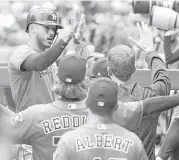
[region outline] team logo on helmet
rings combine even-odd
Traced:
[[[47,19],[49,21],[55,21],[56,23],[57,19],[57,15],[54,13],[53,13],[49,15]]]

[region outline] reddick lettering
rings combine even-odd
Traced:
[[[54,117],[49,120],[45,120],[41,122],[41,124],[43,128],[45,134],[48,134],[55,131],[65,129],[73,129],[85,124],[87,121],[87,117],[85,116],[74,115],[72,116],[66,115],[64,116],[58,117]]]

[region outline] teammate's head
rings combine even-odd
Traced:
[[[61,96],[67,99],[77,100],[84,99],[86,96],[88,85],[85,79],[86,71],[86,60],[82,57],[75,54],[70,55],[66,56],[65,56],[60,59],[58,69],[58,74],[59,80],[60,82],[58,86],[57,93]]]
[[[95,79],[91,85],[90,86],[87,96],[86,104],[87,108],[89,108],[92,113],[101,116],[110,116],[116,108],[118,99],[118,88],[116,83],[110,79],[105,77],[101,77],[96,79]]]
[[[90,77],[92,78],[105,77],[109,77],[107,69],[107,62],[106,58],[98,58],[95,62],[92,67],[92,69]]]
[[[50,47],[56,34],[57,34],[57,29],[62,29],[63,27],[59,24],[59,20],[56,13],[52,10],[47,8],[39,8],[35,9],[30,12],[29,13],[27,18],[26,29],[26,33],[27,31],[30,35],[31,39],[33,39],[39,46],[39,48],[44,50],[45,49]]]
[[[135,55],[133,50],[129,47],[125,45],[118,45],[109,50],[108,54],[107,55],[107,61],[109,69],[109,74],[112,75],[112,74],[117,78],[123,81],[127,81],[135,71],[136,70],[135,65]]]

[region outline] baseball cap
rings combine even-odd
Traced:
[[[65,83],[74,84],[81,82],[84,78],[86,74],[86,60],[81,56],[79,56],[75,54],[71,55],[70,55],[62,57],[59,62],[58,71],[58,76],[61,81]]]
[[[116,83],[110,79],[105,77],[100,77],[93,81],[93,82],[90,86],[86,102],[87,107],[94,113],[99,114],[108,114],[114,108],[117,103],[118,92],[118,88]]]
[[[93,66],[92,73],[95,77],[109,77],[107,69],[107,62],[106,58],[99,58],[94,64]]]

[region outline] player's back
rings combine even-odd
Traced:
[[[62,159],[67,160],[65,159],[72,160],[107,160],[146,160],[148,159],[146,155],[143,147],[141,142],[137,136],[133,133],[116,124],[110,123],[112,124],[99,124],[95,126],[89,125],[87,124],[73,131],[66,133],[62,139],[61,140],[55,153],[54,154],[54,159],[56,160]],[[63,153],[64,149],[66,153],[67,151],[66,155],[71,155],[67,158],[65,157],[65,153],[63,156]],[[58,154],[58,158],[55,159],[56,158]],[[64,148],[61,147],[63,146]]]
[[[56,102],[49,104],[45,105],[37,106],[36,110],[35,117],[34,115],[35,122],[32,133],[33,133],[31,140],[31,143],[33,147],[33,152],[34,160],[47,160],[52,159],[53,155],[53,151],[54,152],[60,138],[64,133],[70,130],[75,129],[80,126],[87,122],[87,109],[85,105],[84,101],[69,102],[61,101],[56,101]]]

